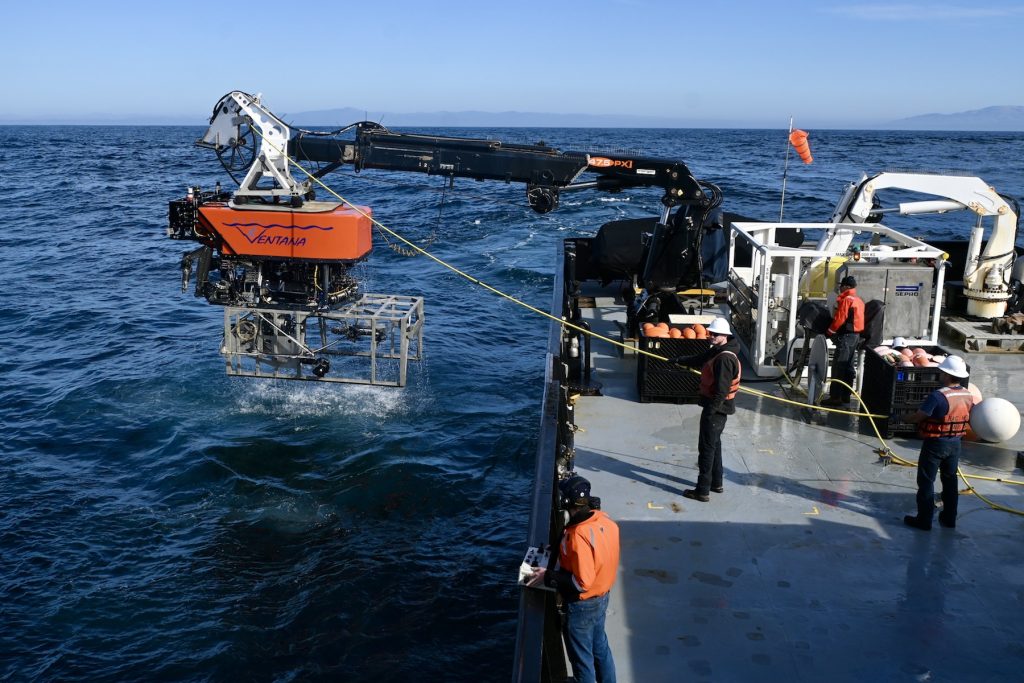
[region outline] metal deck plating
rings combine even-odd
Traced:
[[[881,445],[865,419],[834,414],[808,422],[802,409],[742,393],[722,435],[726,491],[703,503],[682,498],[682,490],[695,486],[699,406],[638,402],[635,357],[603,342],[592,344],[592,379],[602,387],[600,396],[579,395],[573,402],[575,470],[590,480],[604,510],[621,525],[621,570],[611,598],[607,626],[620,681],[1024,681],[1024,548],[1020,540],[1024,517],[994,510],[974,495],[961,495],[957,528],[923,532],[904,526],[902,515],[915,512],[915,468],[882,464],[875,450]],[[986,396],[999,396],[1021,406],[1024,355],[966,354],[974,381]],[[964,473],[1023,480],[1016,468],[1024,436],[999,444],[964,443],[961,466]],[[585,283],[582,294],[593,298],[594,306],[580,311],[595,333],[615,338],[627,312],[616,291]],[[522,634],[545,600],[528,590],[521,605],[516,680],[533,680],[531,668],[522,666],[537,644]],[[552,449],[550,434],[542,437],[531,539],[540,538],[552,474],[544,473],[544,449]],[[970,480],[983,495],[1003,505],[1024,510],[1024,487],[996,482]],[[897,456],[916,463],[920,440],[896,438],[887,441]],[[748,385],[782,397],[777,384]],[[547,419],[551,417],[551,394],[557,383],[548,382]],[[541,679],[558,680],[547,665]],[[549,351],[557,359],[557,341]]]
[[[594,345],[593,368],[604,395],[576,399],[576,465],[622,530],[622,566],[611,604],[608,627],[620,681],[713,680],[717,681],[1020,680],[1024,675],[1024,575],[1023,518],[992,509],[974,496],[962,495],[957,528],[921,532],[904,526],[902,516],[914,512],[915,469],[878,463],[876,439],[853,418],[831,415],[823,426],[804,423],[797,408],[742,394],[722,436],[726,491],[705,504],[682,498],[682,491],[696,483],[696,440],[699,406],[636,403],[634,363],[606,345]],[[989,395],[999,395],[1019,405],[1021,396],[1010,379],[1024,366],[1022,357],[971,355],[972,379]],[[1013,473],[1021,437],[1007,444],[964,443],[962,470],[999,478]],[[610,298],[597,297],[589,321],[596,332],[611,333],[626,312]],[[984,495],[1011,507],[1024,508],[1021,486],[971,481]],[[889,443],[898,456],[916,462],[920,441],[896,438]]]

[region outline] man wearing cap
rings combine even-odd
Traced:
[[[561,506],[570,514],[560,546],[558,564],[553,572],[537,572],[531,584],[542,578],[548,585],[556,587],[565,604],[566,618],[564,633],[566,646],[576,683],[615,683],[616,677],[613,658],[605,631],[605,620],[610,590],[615,581],[619,562],[619,529],[607,514],[597,508],[599,504],[590,495],[590,482],[577,474],[559,483]]]
[[[702,502],[710,502],[710,492],[722,493],[724,489],[721,438],[728,416],[735,413],[734,399],[740,384],[741,367],[738,355],[739,347],[726,320],[720,317],[714,319],[707,329],[712,344],[706,352],[693,356],[682,356],[671,359],[672,363],[693,367],[701,367],[699,402],[703,409],[701,414],[698,441],[698,477],[696,488],[682,491],[684,497]]]
[[[856,375],[856,348],[865,325],[865,304],[857,295],[855,277],[848,275],[841,280],[833,319],[826,333],[834,342],[835,346],[831,377],[852,386]],[[836,381],[829,384],[829,397],[822,401],[822,405],[834,407],[849,404],[851,390]]]
[[[954,528],[956,523],[958,500],[957,472],[962,437],[968,428],[973,401],[971,393],[965,386],[968,375],[966,364],[959,356],[952,355],[941,361],[939,378],[943,385],[927,396],[917,411],[907,417],[908,421],[918,425],[918,434],[923,440],[917,469],[917,515],[905,515],[904,520],[906,525],[926,531],[931,529],[934,510],[934,482],[938,471],[942,487],[943,508],[938,517],[941,527]]]

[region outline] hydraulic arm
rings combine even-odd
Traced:
[[[494,140],[397,133],[371,122],[362,122],[330,134],[293,130],[265,108],[257,97],[235,91],[223,97],[214,110],[208,130],[197,144],[216,150],[229,172],[247,170],[235,200],[251,197],[303,199],[312,187],[306,177],[294,177],[287,156],[297,161],[328,164],[312,172],[317,178],[346,163],[356,168],[414,172],[458,178],[525,183],[530,204],[540,214],[557,208],[559,191],[591,188],[611,192],[633,187],[660,187],[665,191],[661,202],[667,207],[708,202],[704,191],[683,162],[618,154],[594,154],[560,150],[543,145],[510,144]],[[578,180],[585,171],[597,177],[588,182]],[[354,139],[337,137],[353,129]],[[259,140],[252,134],[255,127]]]
[[[980,178],[968,176],[889,172],[884,172],[850,184],[831,218],[834,223],[854,223],[877,222],[886,214],[908,215],[941,213],[968,210],[977,217],[971,230],[963,276],[964,294],[967,300],[967,314],[990,319],[1004,314],[1008,301],[1015,296],[1014,287],[1019,289],[1020,283],[1012,279],[1019,210]],[[886,207],[877,199],[879,194],[891,190],[914,193],[939,198],[920,201],[905,202]],[[846,249],[853,234],[848,232],[842,233],[846,242],[838,243],[839,232],[829,236],[832,248]],[[992,227],[988,239],[984,238],[985,227],[982,221],[991,217]]]

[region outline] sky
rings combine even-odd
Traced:
[[[998,105],[1024,105],[1024,1],[1016,0],[865,2],[738,0],[579,0],[308,2],[141,2],[13,1],[4,8],[4,39],[0,44],[0,123],[206,123],[213,105],[232,89],[262,94],[264,105],[279,114],[348,107],[374,112],[505,111],[657,116],[690,121],[722,121],[722,126],[778,124],[793,115],[802,127],[854,126],[930,113],[954,113]]]

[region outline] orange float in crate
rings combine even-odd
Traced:
[[[687,339],[695,339],[697,336],[693,328],[688,327],[683,330],[682,336]]]
[[[684,332],[679,330],[678,328],[672,327],[669,331],[669,338],[680,338],[684,336]]]

